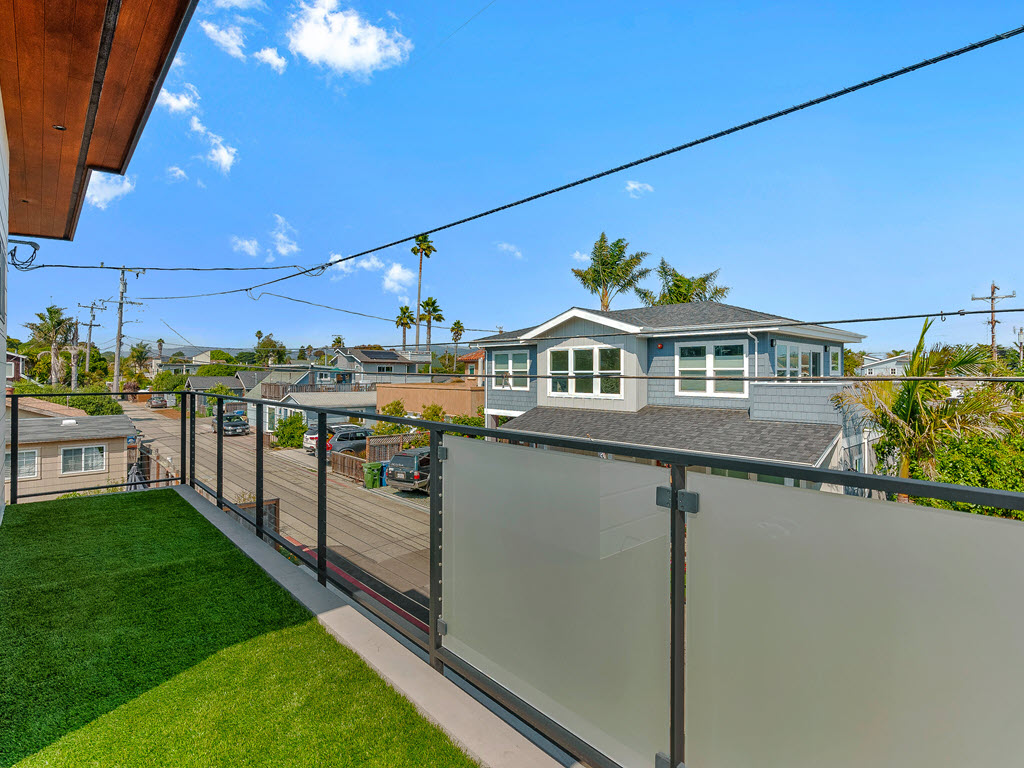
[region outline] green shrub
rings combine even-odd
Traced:
[[[14,393],[28,395],[51,402],[58,403],[81,409],[89,415],[118,415],[123,413],[123,408],[109,393],[103,385],[96,385],[79,388],[76,392],[83,393],[94,393],[87,396],[66,397],[66,393],[71,393],[70,388],[62,386],[54,387],[47,385],[38,385],[22,380],[14,385]]]
[[[305,420],[301,413],[295,413],[278,422],[274,432],[276,442],[279,447],[290,448],[297,448],[302,447],[302,440],[307,428]]]
[[[424,408],[421,417],[423,420],[437,422],[444,422],[446,419],[446,414],[443,408],[437,404],[430,404]]]
[[[377,421],[373,429],[373,433],[379,435],[391,435],[404,433],[408,430],[405,425],[387,422]],[[381,414],[396,417],[402,417],[406,416],[406,412],[403,400],[395,400],[386,404],[380,411]]]

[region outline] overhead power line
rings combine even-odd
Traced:
[[[596,173],[442,225],[408,235],[390,242],[271,281],[246,287],[215,292],[169,297],[143,297],[147,300],[165,300],[209,297],[249,291],[318,270],[322,271],[331,266],[378,252],[394,246],[409,242],[422,235],[431,235],[577,187],[712,141],[716,140],[897,78],[1011,38],[1024,33],[1024,25],[1016,28],[855,84],[725,129]]]
[[[250,271],[296,269],[300,270],[305,268],[299,265],[251,266],[191,267],[137,266],[133,267],[112,266],[103,264],[95,265],[67,264],[43,264],[26,267],[12,261],[12,265],[22,271],[31,271],[50,268],[96,270],[110,270],[119,271],[123,269],[131,271],[206,272],[227,271]]]

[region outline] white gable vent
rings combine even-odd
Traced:
[[[63,419],[61,426],[72,426],[77,425],[77,419]]]

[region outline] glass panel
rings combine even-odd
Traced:
[[[90,447],[85,449],[84,456],[84,467],[85,471],[95,471],[104,469],[104,447]]]
[[[556,377],[551,379],[551,389],[553,393],[568,393],[569,389],[569,381],[568,377]]]
[[[787,369],[787,345],[777,343],[776,350],[776,376],[785,376]]]
[[[810,375],[810,352],[807,350],[802,350],[800,356],[800,374],[802,377],[806,377]]]
[[[529,358],[528,353],[514,353],[512,356],[512,370],[517,371],[527,371],[528,369]]]
[[[599,363],[601,371],[620,371],[621,350],[615,348],[613,349],[601,349],[599,352]]]
[[[68,473],[81,471],[82,463],[82,449],[65,449],[62,453],[62,473]]]
[[[679,369],[704,369],[706,366],[706,347],[702,346],[687,346],[679,348]]]
[[[494,353],[494,367],[496,372],[508,369],[508,365],[509,357],[508,353]]]
[[[789,370],[788,375],[791,377],[799,376],[800,365],[799,364],[799,348],[794,345],[789,345],[789,364],[788,368]]]
[[[623,766],[650,768],[657,753],[668,751],[669,642],[668,515],[654,504],[657,486],[669,483],[669,470],[587,456],[445,436],[449,454],[443,477],[444,519],[442,543],[445,554],[442,594],[447,631],[441,642],[448,649]]]
[[[575,392],[583,394],[592,394],[594,390],[593,376],[578,375],[575,379]]]
[[[584,371],[588,372],[594,370],[594,354],[593,350],[585,349],[579,349],[573,351],[573,357],[574,371]]]
[[[830,375],[842,375],[842,354],[837,351],[831,351],[831,360]]]
[[[744,390],[744,384],[743,380],[731,381],[716,380],[714,383],[714,391],[720,393],[738,393],[742,394]],[[742,377],[744,371],[740,370],[719,370],[715,369],[715,377]]]
[[[744,354],[744,344],[731,344],[729,345],[714,345],[714,363],[717,368],[721,364],[728,366],[735,366],[737,363],[742,365]]]
[[[37,451],[19,451],[19,459],[18,474],[19,478],[23,477],[30,478],[35,476],[36,472]]]
[[[568,350],[552,350],[549,357],[550,363],[550,371],[553,372],[569,371],[569,354]]]
[[[600,384],[602,394],[621,394],[621,380],[617,378],[605,377],[601,377]]]
[[[757,766],[761,768],[902,768],[945,765],[1012,766],[1020,764],[1021,738],[1015,724],[1024,688],[1024,668],[1009,650],[1024,647],[1024,614],[1021,610],[1020,585],[1024,580],[1024,526],[1020,522],[918,506],[694,474],[686,476],[688,488],[700,494],[700,513],[687,519],[686,762],[695,766]]]
[[[10,452],[5,452],[4,475],[5,480],[10,477],[11,467],[11,456]]]
[[[811,353],[811,376],[822,376],[821,365],[821,361],[822,353],[816,351]]]

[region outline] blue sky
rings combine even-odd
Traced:
[[[316,263],[377,245],[702,135],[1020,25],[1018,3],[663,3],[496,1],[454,34],[486,1],[411,4],[202,0],[131,165],[126,186],[94,184],[73,243],[45,242],[40,262],[201,266]],[[1020,253],[1023,196],[1020,81],[1024,36],[805,112],[435,236],[438,252],[426,265],[423,290],[468,327],[509,329],[535,324],[572,305],[595,306],[569,272],[603,230],[691,274],[719,268],[734,304],[811,321],[971,307],[992,281],[1024,295]],[[147,303],[126,313],[128,336],[181,342],[163,323],[198,345],[248,346],[257,328],[291,345],[322,344],[339,332],[350,343],[401,341],[393,324],[244,295]],[[415,300],[415,258],[402,245],[319,278],[298,277],[269,291],[392,318],[405,297]],[[9,333],[24,338],[23,322],[50,301],[66,307],[116,295],[116,273],[11,272]],[[148,274],[130,281],[129,294],[139,297],[187,294],[247,285],[278,273]],[[920,327],[917,321],[856,326],[873,350],[911,346]],[[935,324],[934,340],[984,341],[988,330],[978,317]],[[114,337],[114,311],[107,311],[95,338],[102,343]],[[1024,314],[1007,316],[998,331],[1004,344]],[[639,303],[623,296],[615,309]]]

